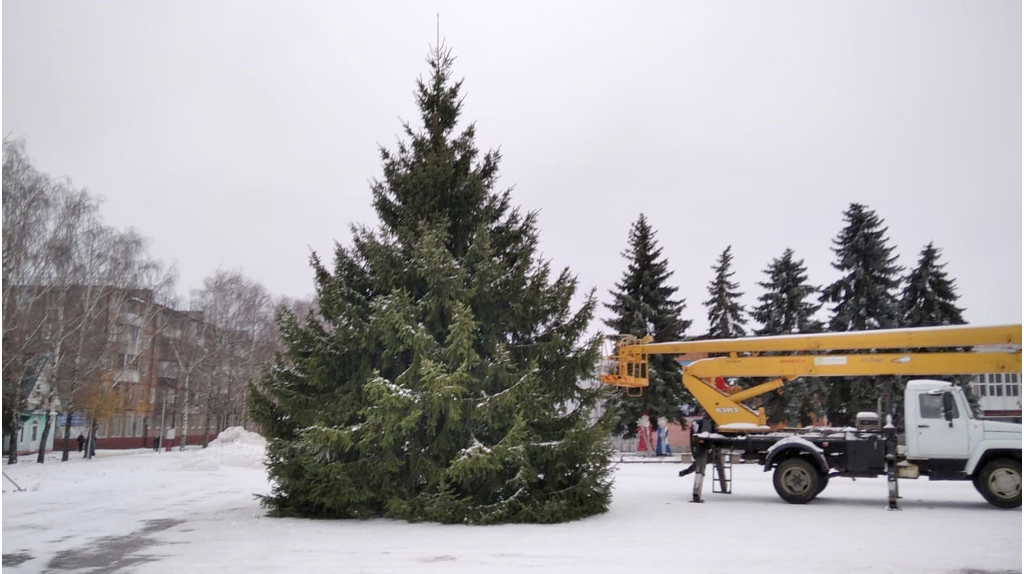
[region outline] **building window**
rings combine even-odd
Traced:
[[[176,361],[162,360],[158,364],[158,377],[164,378],[177,379],[179,376],[179,366]]]
[[[121,437],[121,427],[122,419],[115,415],[112,419],[112,425],[110,437]]]
[[[26,307],[31,305],[33,301],[34,295],[31,291],[26,289],[22,290],[19,290],[16,298],[18,306],[22,307]]]
[[[30,440],[34,443],[37,439],[38,433],[38,422],[33,422],[31,432],[31,436]]]
[[[138,366],[138,355],[134,354],[118,354],[116,366],[127,370],[137,370]]]

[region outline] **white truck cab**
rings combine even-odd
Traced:
[[[1021,504],[1021,464],[1022,428],[1021,424],[976,419],[961,388],[948,382],[932,380],[914,380],[907,384],[905,394],[904,417],[906,447],[905,454],[906,462],[918,467],[933,479],[971,479],[981,494],[992,504],[1003,507],[1015,507]]]

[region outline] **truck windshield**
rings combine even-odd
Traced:
[[[978,404],[972,404],[961,388],[954,388],[953,390],[955,398],[957,396],[956,404],[965,404],[968,406],[965,413],[966,418],[971,419],[977,418],[978,410],[980,408]]]

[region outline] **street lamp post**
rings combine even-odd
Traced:
[[[165,424],[166,402],[166,387],[162,391],[162,406],[161,410],[160,431],[158,442],[161,448],[158,450],[161,452],[163,451],[163,447],[165,434]]]

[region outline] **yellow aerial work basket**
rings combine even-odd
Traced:
[[[648,363],[648,354],[641,352],[641,345],[654,340],[649,336],[640,338],[630,335],[614,335],[605,337],[602,352],[602,356],[599,368],[599,379],[601,383],[621,388],[625,388],[628,396],[641,396],[643,388],[649,386]]]

